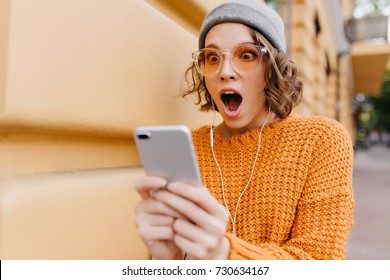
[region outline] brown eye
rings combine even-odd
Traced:
[[[257,53],[255,51],[247,50],[245,51],[240,55],[240,59],[244,61],[252,61],[252,60],[257,58]]]
[[[236,70],[241,73],[248,73],[256,69],[260,63],[262,55],[262,53],[259,53],[258,46],[256,45],[242,45],[237,47],[233,54],[232,59],[233,64]]]
[[[206,55],[206,62],[210,64],[215,64],[219,63],[220,58],[219,57],[216,53],[210,53]]]

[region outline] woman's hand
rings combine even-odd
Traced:
[[[166,187],[167,181],[160,177],[149,176],[139,179],[134,186],[143,199],[136,205],[135,212],[136,223],[141,237],[154,257],[158,259],[182,259],[184,255],[178,246],[174,242],[175,233],[173,229],[173,226],[175,219],[184,217],[173,209],[168,206],[163,202],[153,199],[154,194],[159,192]]]
[[[174,243],[181,252],[186,252],[190,259],[226,259],[230,251],[230,242],[224,237],[229,216],[227,211],[208,191],[205,187],[198,187],[179,182],[173,182],[168,184],[168,188],[157,192],[154,195],[157,202],[162,204],[170,209],[169,214],[172,219],[166,220],[164,229],[168,231],[168,227],[172,225],[172,231],[166,232],[166,237],[173,238]]]

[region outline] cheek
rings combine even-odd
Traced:
[[[208,91],[213,97],[216,91],[216,85],[215,81],[212,80],[214,79],[206,78],[205,79],[205,84]]]
[[[258,86],[263,89],[264,89],[264,88],[266,84],[265,77],[265,73],[263,68],[261,68],[254,79],[256,80],[257,86]]]
[[[247,79],[247,83],[246,83],[248,87],[247,89],[251,91],[252,93],[255,92],[259,95],[263,96],[265,94],[264,91],[266,84],[263,73],[259,74],[259,73],[254,74],[256,75],[252,75]]]

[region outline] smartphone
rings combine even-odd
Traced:
[[[202,185],[196,154],[193,144],[191,131],[187,126],[181,125],[174,125],[172,126],[150,126],[138,127],[134,132],[134,137],[141,159],[145,172],[149,175],[154,175],[161,176],[171,181],[181,181],[198,186]]]

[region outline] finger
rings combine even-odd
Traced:
[[[189,200],[193,202],[198,205],[206,211],[214,215],[219,215],[223,216],[225,214],[226,210],[208,191],[206,187],[196,187],[180,182],[171,182],[167,185],[167,189],[171,192]]]
[[[218,235],[209,232],[195,225],[187,220],[180,219],[176,219],[173,224],[173,228],[176,234],[188,240],[205,247],[210,248],[215,245],[222,236],[224,236],[225,231],[223,231]]]
[[[176,234],[173,239],[175,243],[181,250],[185,252],[193,259],[226,259],[228,256],[231,249],[230,246],[230,242],[225,238],[224,234],[220,235],[211,234],[202,230],[194,225],[190,223],[186,220],[177,219],[174,223],[174,230]]]
[[[148,226],[145,225],[138,227],[138,230],[142,239],[149,241],[154,240],[172,240],[174,237],[175,233],[172,227],[170,226]]]
[[[168,182],[165,178],[156,176],[145,176],[147,177],[142,177],[137,180],[134,184],[134,186],[137,191],[141,196],[143,199],[147,199],[151,198],[153,192],[157,191],[157,190],[165,188]]]
[[[218,216],[211,214],[207,212],[198,205],[189,200],[182,197],[169,192],[170,191],[161,191],[156,194],[156,200],[160,201],[179,212],[192,222],[208,231],[217,234],[225,233],[228,216],[226,214]],[[207,199],[211,199],[209,196]]]
[[[141,200],[135,207],[135,212],[136,218],[142,218],[146,215],[160,215],[169,216],[175,218],[184,218],[184,217],[181,213],[174,209],[170,207],[166,204],[160,201],[154,200]]]
[[[219,252],[221,249],[221,240],[223,239],[219,240],[215,239],[215,244],[207,243],[209,244],[193,242],[194,241],[190,240],[183,236],[176,234],[173,240],[177,247],[178,247],[184,252],[186,252],[191,259],[210,259],[215,258],[215,256],[219,254]]]
[[[231,248],[230,242],[224,237],[220,238],[214,245],[210,247],[202,246],[202,244],[198,244],[191,241],[177,234],[176,234],[174,238],[174,242],[182,251],[186,252],[191,259],[219,259],[224,260],[228,258]]]
[[[163,215],[154,214],[152,215],[146,215],[142,216],[142,219],[152,226],[172,226],[176,219],[175,217]]]
[[[191,256],[192,259],[206,259],[208,254],[206,248],[202,246],[200,246],[196,243],[192,241],[187,239],[184,237],[176,234],[173,240],[177,247],[178,247],[184,252]]]

